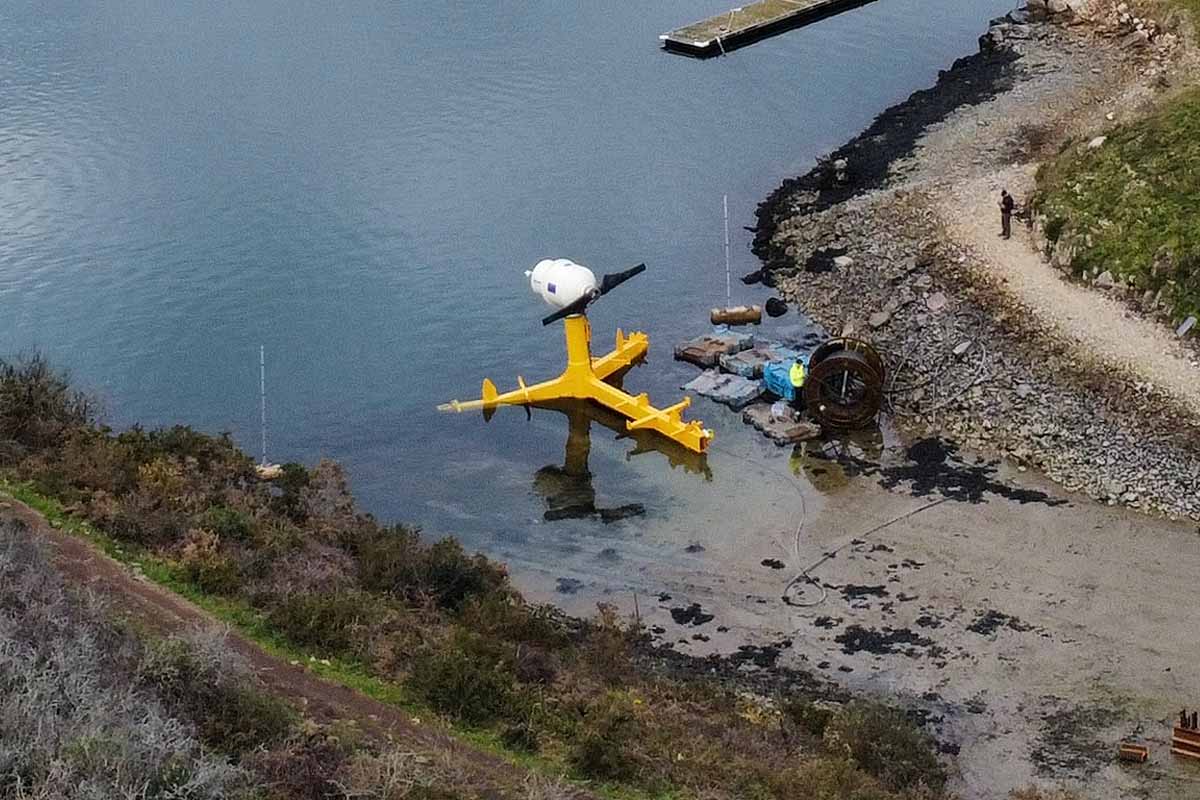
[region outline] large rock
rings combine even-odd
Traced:
[[[1118,43],[1123,47],[1134,49],[1141,49],[1149,47],[1150,37],[1148,31],[1144,30],[1136,30],[1123,37]]]
[[[798,324],[781,327],[775,330],[772,335],[778,342],[779,346],[791,349],[806,354],[810,353],[818,346],[830,338],[829,333],[821,326],[815,323],[809,324]]]

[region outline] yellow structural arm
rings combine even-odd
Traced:
[[[622,330],[618,329],[616,333],[615,349],[606,355],[592,361],[592,370],[595,376],[603,380],[615,373],[632,365],[644,357],[648,350],[649,344],[647,334],[640,332],[635,332],[626,337]]]

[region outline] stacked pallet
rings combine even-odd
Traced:
[[[1190,714],[1185,710],[1180,713],[1179,723],[1173,727],[1171,749],[1173,754],[1193,759],[1200,760],[1200,722],[1196,711]]]

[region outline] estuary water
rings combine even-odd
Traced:
[[[251,453],[259,451],[258,345],[266,345],[270,460],[339,459],[364,507],[383,519],[408,521],[508,560],[534,589],[548,590],[567,573],[618,582],[623,568],[657,552],[712,552],[714,542],[785,529],[801,496],[819,505],[820,492],[726,410],[698,400],[691,413],[716,430],[718,445],[705,464],[687,463],[616,434],[577,412],[502,410],[488,424],[478,415],[439,415],[438,402],[475,397],[485,375],[504,388],[556,374],[564,360],[560,327],[541,328],[542,307],[522,274],[543,257],[569,257],[603,273],[645,261],[649,272],[597,303],[591,316],[598,351],[620,326],[650,333],[651,359],[625,382],[666,406],[695,371],[670,359],[673,344],[706,328],[707,310],[725,299],[721,195],[730,197],[735,303],[767,297],[735,280],[758,267],[748,248],[755,205],[773,188],[865,127],[886,106],[931,83],[1013,0],[883,0],[705,62],[659,50],[658,33],[729,7],[727,0],[438,3],[286,0],[7,0],[0,16],[0,352],[39,348],[103,400],[112,426],[186,424],[211,432],[230,431]],[[640,503],[645,513],[621,520],[545,518],[547,510],[591,505],[609,511]]]

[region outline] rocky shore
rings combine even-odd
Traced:
[[[901,429],[916,436],[936,433],[980,452],[1009,459],[1021,469],[1037,469],[1066,489],[1103,502],[1181,518],[1200,519],[1200,426],[1196,409],[1135,374],[1110,367],[1083,342],[1067,338],[1016,302],[986,258],[947,223],[946,198],[1017,165],[1032,163],[1122,104],[1138,103],[1169,84],[1179,40],[1159,23],[1136,16],[1124,4],[1098,7],[1037,1],[992,23],[976,55],[959,60],[933,87],[886,111],[869,129],[801,177],[787,181],[760,207],[754,248],[765,264],[760,278],[829,329],[864,336],[887,351],[891,367],[890,410]],[[994,238],[999,219],[980,221]]]

